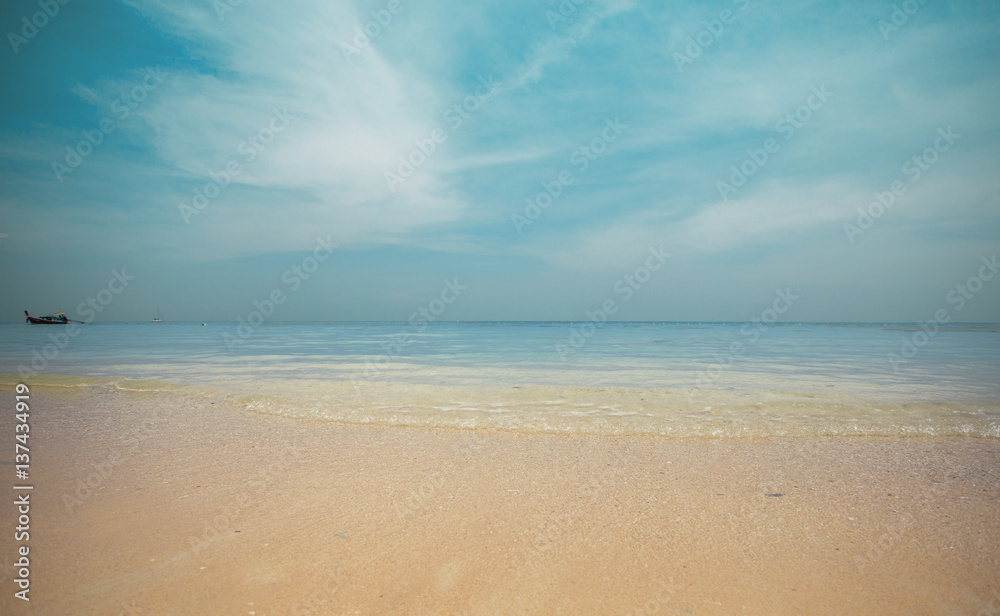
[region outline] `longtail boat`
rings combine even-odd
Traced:
[[[63,313],[57,313],[50,315],[39,317],[32,317],[25,309],[26,321],[27,323],[36,324],[67,324],[73,322],[79,323],[81,321],[75,321],[71,320]]]

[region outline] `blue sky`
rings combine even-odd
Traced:
[[[917,321],[944,307],[959,321],[1000,321],[1000,277],[982,281],[961,310],[945,299],[1000,251],[1000,46],[996,3],[803,2],[765,3],[752,0],[676,3],[583,0],[560,2],[259,2],[71,2],[40,18],[38,2],[4,2],[0,113],[0,320],[17,321],[22,310],[69,312],[106,287],[114,269],[136,277],[101,312],[98,320],[147,320],[160,308],[168,320],[236,320],[277,288],[288,295],[273,320],[402,320],[437,296],[455,276],[468,287],[440,318],[451,320],[582,320],[609,297],[618,301],[622,320],[749,320],[771,305],[776,289],[790,289],[801,298],[781,318],[794,321]],[[672,256],[624,302],[615,285],[642,267],[652,247]],[[293,292],[283,274],[312,256],[319,237],[339,245]],[[869,206],[895,183],[902,190],[885,211]],[[558,196],[526,211],[547,184]],[[876,214],[864,230],[859,224],[859,207]],[[196,190],[215,192],[200,211]]]

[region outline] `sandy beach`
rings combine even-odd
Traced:
[[[603,0],[491,1],[18,0],[0,10],[7,45],[0,78],[0,490],[0,616],[1000,616],[1000,18],[1000,2],[804,2]]]
[[[1000,614],[1000,441],[986,438],[675,439],[379,427],[299,420],[246,412],[205,391],[131,392],[103,386],[34,391],[32,410],[32,580],[30,605],[13,598],[12,568],[6,565],[0,611],[6,614],[453,614]],[[12,533],[3,533],[1,558],[13,561]],[[4,499],[3,520],[17,519],[10,499]],[[3,414],[2,433],[13,434],[13,418]]]

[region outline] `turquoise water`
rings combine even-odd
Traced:
[[[649,426],[694,409],[733,419],[765,414],[768,422],[794,422],[823,410],[809,425],[828,420],[867,425],[889,412],[894,422],[906,425],[910,412],[923,427],[964,413],[981,414],[972,432],[988,434],[996,427],[1000,382],[1000,325],[952,325],[923,329],[918,325],[784,324],[766,327],[735,323],[436,323],[422,327],[399,323],[266,323],[253,328],[233,323],[115,323],[82,325],[71,339],[63,326],[0,325],[0,372],[17,375],[50,374],[153,380],[215,388],[246,396],[247,406],[258,410],[354,421],[420,422],[478,426],[477,412],[496,425],[501,414],[510,426],[552,424],[529,419],[580,416],[573,430],[632,415],[652,417],[640,431],[664,432]]]
[[[404,381],[443,384],[547,384],[640,387],[697,386],[723,388],[767,374],[781,374],[791,382],[806,385],[812,380],[916,390],[932,395],[937,391],[946,399],[1000,398],[1000,325],[945,325],[907,360],[905,344],[922,330],[910,325],[863,326],[855,325],[788,324],[759,329],[747,324],[625,323],[604,324],[587,338],[573,336],[584,324],[554,323],[443,323],[420,327],[394,323],[263,324],[240,340],[236,324],[146,323],[87,324],[59,350],[62,327],[0,324],[0,372],[108,376],[220,385],[251,374],[256,379],[371,380],[391,376]],[[226,346],[226,333],[240,342]],[[732,352],[733,343],[743,344]]]

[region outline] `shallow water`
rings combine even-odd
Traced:
[[[701,323],[444,323],[421,327],[398,323],[266,324],[252,328],[233,323],[85,324],[71,339],[62,326],[0,325],[0,372],[39,382],[39,375],[74,375],[164,382],[212,389],[249,410],[310,418],[357,422],[523,430],[713,436],[896,434],[1000,436],[1000,325],[952,325],[929,331],[913,325],[784,324],[763,328],[753,324]]]

